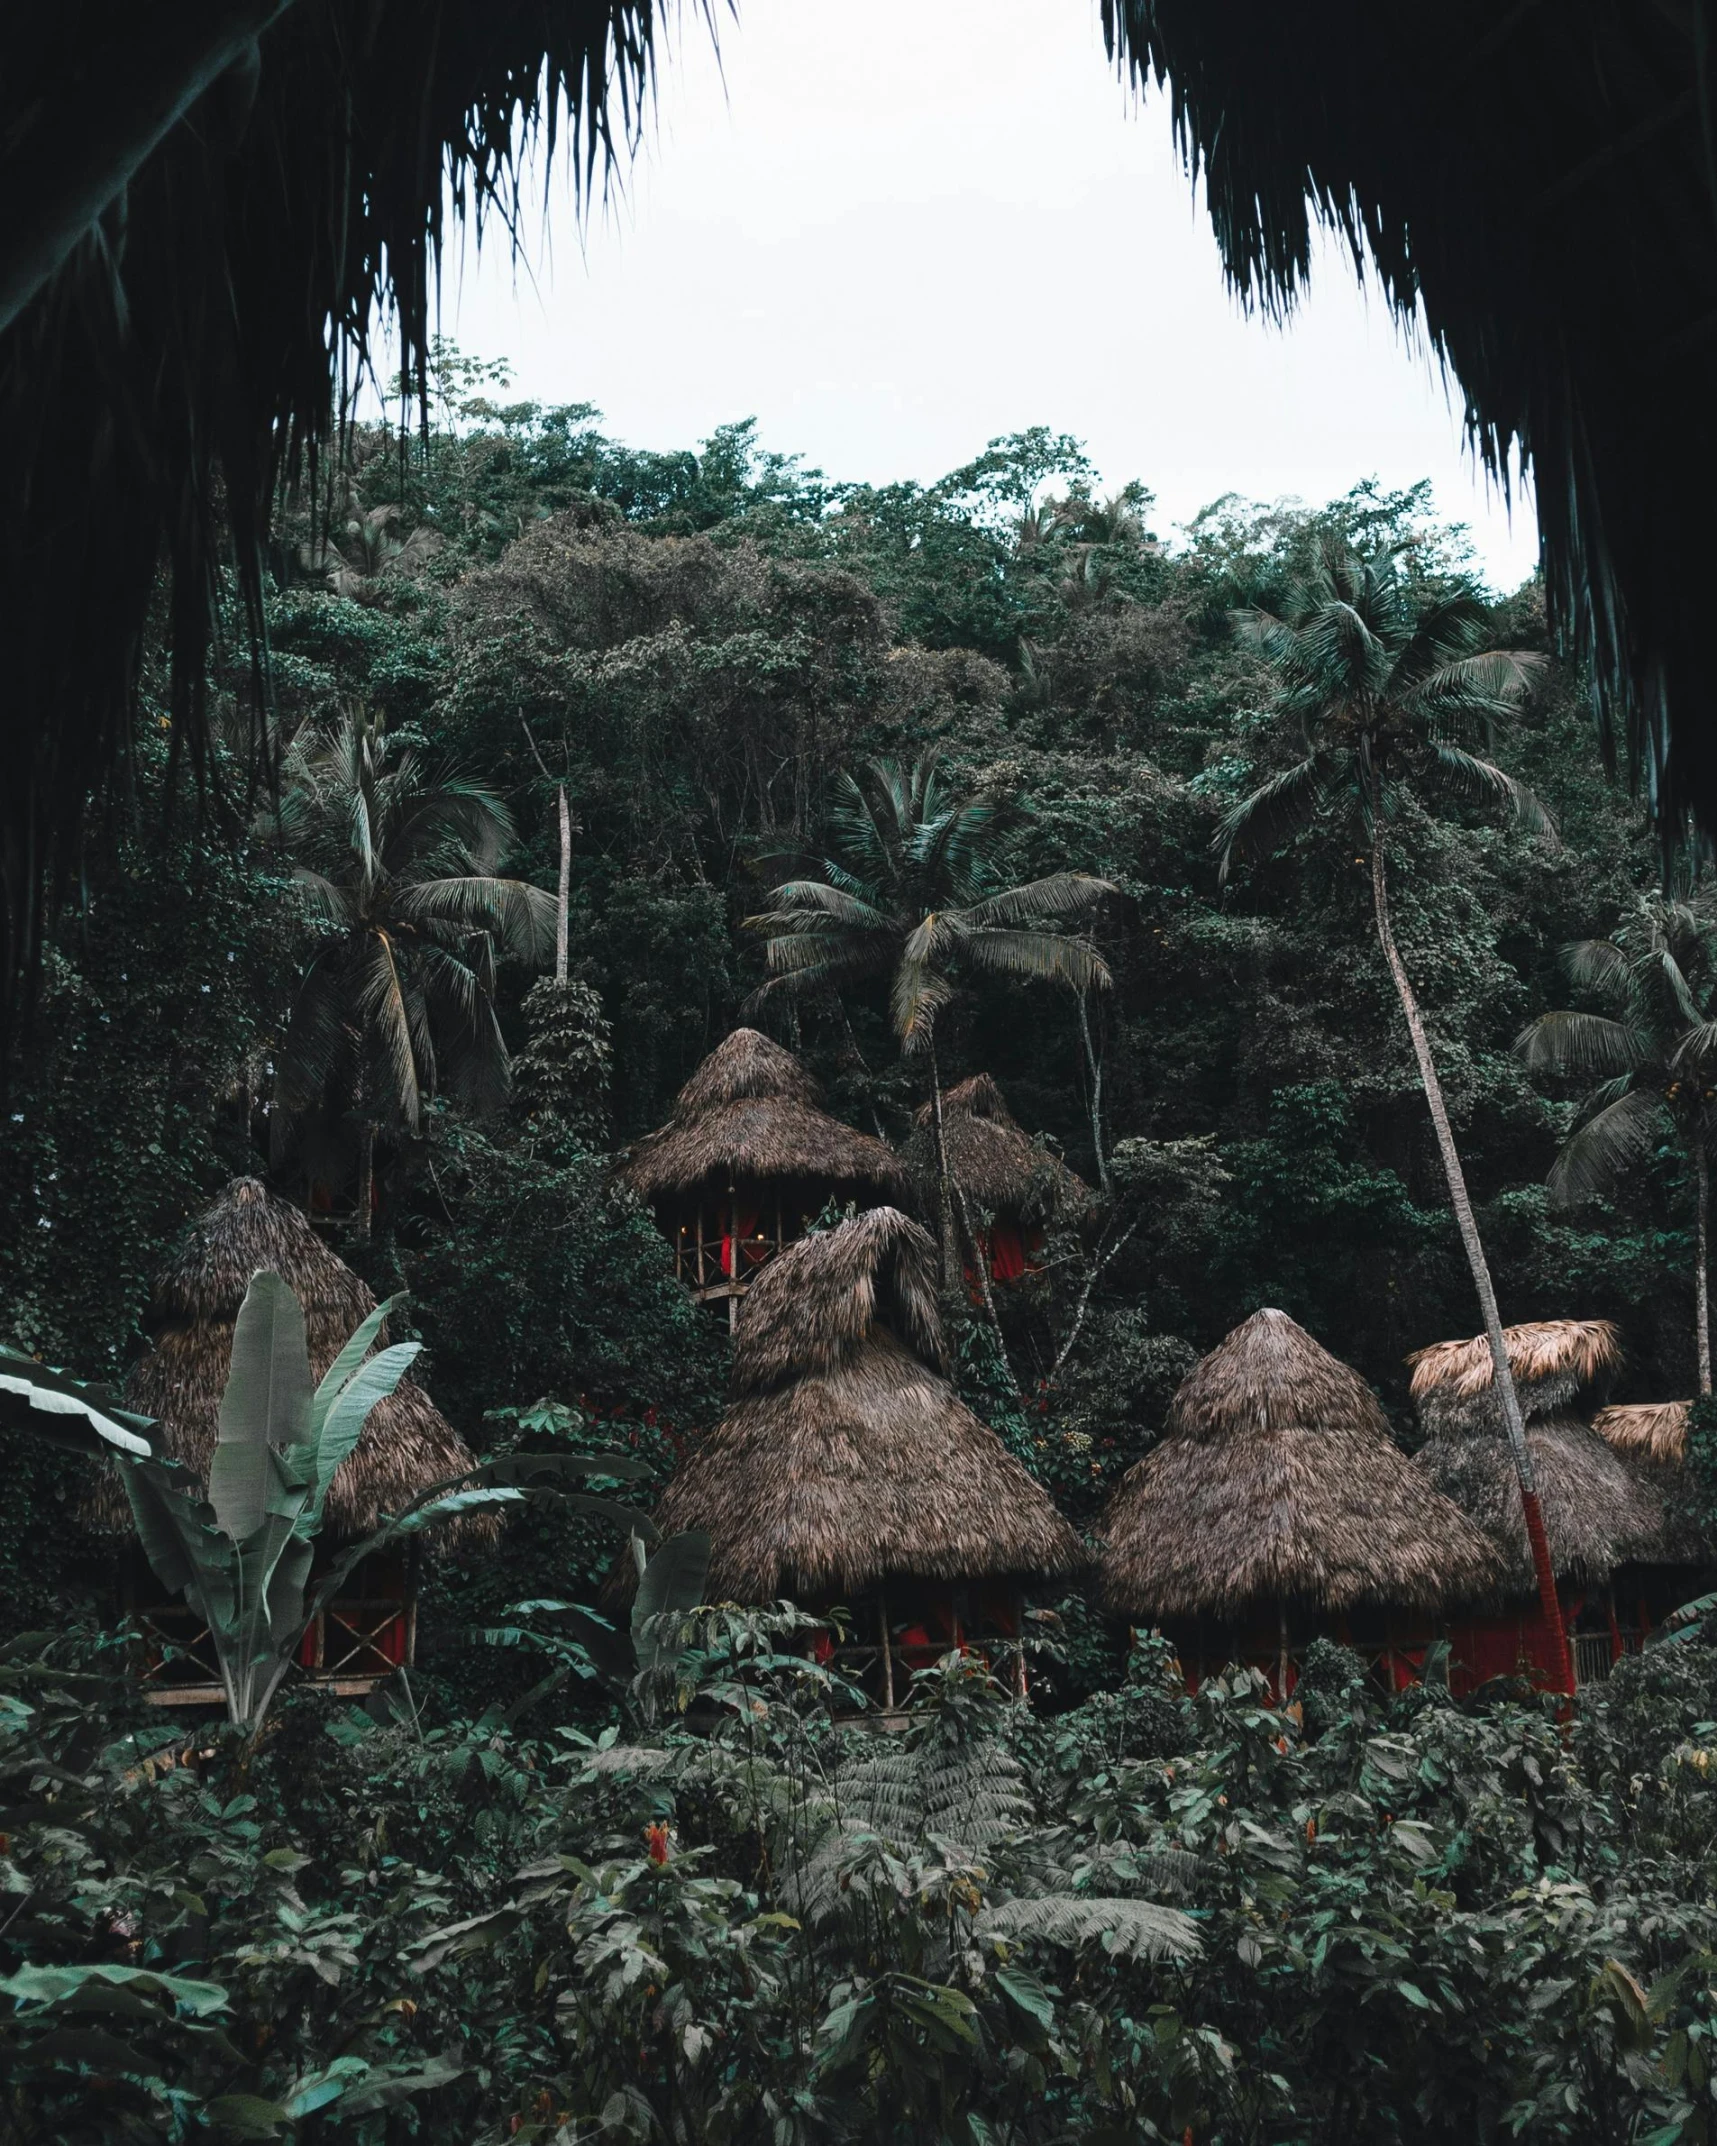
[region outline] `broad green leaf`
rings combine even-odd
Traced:
[[[660,1668],[675,1650],[660,1631],[645,1636],[654,1619],[670,1614],[683,1615],[701,1604],[707,1580],[711,1551],[710,1537],[702,1530],[687,1530],[670,1538],[650,1557],[639,1583],[631,1619],[631,1632],[640,1670]]]
[[[332,1402],[315,1438],[315,1504],[320,1508],[335,1473],[355,1447],[370,1411],[382,1400],[390,1396],[422,1348],[417,1341],[392,1345],[361,1366],[347,1381]]]
[[[151,1457],[152,1447],[142,1431],[152,1420],[114,1407],[101,1387],[87,1386],[5,1350],[0,1353],[0,1426],[26,1430],[97,1457],[113,1451],[138,1459]]]
[[[381,1327],[394,1310],[408,1300],[409,1291],[394,1294],[378,1305],[361,1323],[339,1352],[316,1388],[312,1403],[312,1429],[317,1435],[328,1411],[343,1388],[364,1361],[379,1335]]]
[[[0,1976],[0,1993],[14,1998],[19,2005],[56,2005],[94,1985],[128,1986],[141,1994],[165,1997],[186,2017],[203,2018],[227,2009],[228,1993],[224,1987],[212,1982],[169,1975],[152,1970],[108,1963],[81,1965],[25,1965],[9,1975]]]
[[[308,1434],[312,1388],[302,1306],[279,1275],[266,1271],[253,1277],[235,1326],[230,1373],[220,1407],[218,1440],[210,1467],[210,1500],[220,1529],[237,1543],[258,1532],[271,1511],[278,1482],[270,1447],[302,1443]]]

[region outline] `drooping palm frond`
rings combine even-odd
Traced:
[[[967,929],[984,930],[994,926],[1029,925],[1051,919],[1081,917],[1119,891],[1112,882],[1092,874],[1061,872],[1005,890],[967,905],[962,912]]]
[[[1316,753],[1273,776],[1229,808],[1220,821],[1212,845],[1218,852],[1218,881],[1225,886],[1235,861],[1266,856],[1283,846],[1314,818],[1335,787],[1336,767],[1329,754]]]
[[[1544,839],[1553,840],[1556,834],[1554,820],[1531,788],[1493,763],[1436,738],[1430,744],[1430,769],[1442,787],[1472,802],[1499,805],[1516,825]]]
[[[1513,1048],[1530,1070],[1612,1078],[1634,1072],[1647,1062],[1649,1046],[1633,1024],[1594,1014],[1571,1010],[1542,1014],[1522,1030]]]
[[[1649,1090],[1633,1089],[1597,1112],[1575,1131],[1558,1155],[1548,1181],[1553,1200],[1569,1204],[1610,1188],[1633,1166],[1644,1158],[1669,1129],[1661,1099]]]
[[[969,966],[1002,977],[1053,982],[1079,992],[1108,989],[1113,979],[1107,962],[1085,941],[1045,932],[981,929],[972,931],[961,942],[961,953]]]

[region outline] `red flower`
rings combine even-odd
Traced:
[[[659,1866],[666,1865],[669,1859],[669,1832],[667,1826],[661,1823],[653,1823],[645,1828],[645,1841],[650,1859]]]

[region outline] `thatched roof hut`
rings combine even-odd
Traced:
[[[907,1196],[907,1178],[899,1159],[880,1141],[848,1127],[821,1109],[818,1084],[788,1050],[756,1030],[740,1027],[710,1053],[680,1091],[668,1123],[638,1142],[616,1172],[616,1178],[650,1203],[695,1195],[701,1187],[717,1198],[732,1184],[764,1185],[784,1181],[806,1181],[826,1186],[835,1196],[895,1202]]]
[[[706,1528],[714,1544],[709,1591],[723,1599],[851,1598],[895,1577],[942,1581],[1062,1575],[1085,1563],[1083,1546],[1034,1477],[958,1399],[944,1374],[944,1344],[934,1292],[935,1249],[923,1227],[885,1206],[792,1245],[755,1282],[739,1316],[729,1411],[668,1484],[655,1517],[665,1531]]]
[[[1364,1381],[1280,1309],[1261,1309],[1197,1364],[1173,1397],[1163,1441],[1124,1476],[1100,1525],[1102,1599],[1111,1613],[1136,1618],[1207,1618],[1235,1624],[1260,1607],[1292,1604],[1331,1613],[1374,1604],[1432,1611],[1493,1592],[1499,1575],[1495,1551],[1464,1515],[1429,1486],[1393,1442],[1379,1404]]]
[[[1683,1401],[1614,1405],[1598,1410],[1591,1427],[1619,1453],[1658,1465],[1679,1467],[1685,1463],[1691,1402]]]
[[[986,1215],[1034,1224],[1085,1208],[1092,1197],[1086,1184],[1054,1153],[1027,1134],[1010,1113],[1000,1087],[988,1073],[978,1073],[947,1090],[942,1098],[943,1138],[949,1173],[972,1207]],[[933,1208],[938,1174],[933,1103],[917,1110],[914,1132],[904,1153],[925,1204]]]
[[[127,1404],[157,1420],[156,1449],[206,1477],[239,1309],[253,1275],[266,1268],[279,1272],[302,1304],[312,1372],[319,1379],[377,1300],[365,1283],[319,1239],[303,1213],[251,1177],[234,1180],[187,1231],[156,1284],[152,1309],[157,1335],[153,1346],[133,1368],[126,1385]],[[370,1530],[383,1512],[398,1510],[426,1486],[472,1466],[472,1453],[409,1373],[371,1413],[356,1448],[333,1479],[326,1506],[327,1532],[336,1539],[354,1539]],[[89,1520],[106,1531],[130,1532],[131,1513],[112,1471],[103,1471],[92,1494]],[[493,1540],[496,1530],[490,1515],[474,1515],[440,1532],[439,1542]]]
[[[1504,1330],[1556,1575],[1577,1585],[1602,1584],[1619,1564],[1697,1561],[1654,1473],[1625,1458],[1597,1434],[1586,1414],[1593,1392],[1621,1363],[1619,1333],[1610,1321],[1573,1319],[1522,1324]],[[1486,1336],[1434,1345],[1410,1356],[1412,1396],[1429,1437],[1414,1461],[1430,1481],[1483,1528],[1508,1559],[1511,1584],[1526,1590],[1532,1583],[1531,1560],[1514,1466],[1495,1400],[1494,1371]]]

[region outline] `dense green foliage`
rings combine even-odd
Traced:
[[[382,761],[496,815],[468,858],[553,887],[561,785],[573,806],[567,984],[500,962],[505,918],[445,844],[418,876],[446,884],[421,947],[450,989],[394,1004],[391,1100],[331,1049],[286,1114],[275,1084],[306,978],[335,974],[350,918],[292,877],[307,848],[223,753],[200,814],[147,725],[128,807],[91,833],[88,885],[58,923],[0,1139],[0,1342],[112,1380],[146,1339],[148,1278],[185,1220],[237,1169],[338,1186],[346,1213],[372,1125],[376,1232],[322,1223],[381,1295],[406,1286],[426,1384],[475,1448],[573,1462],[618,1447],[660,1479],[721,1405],[725,1333],[680,1290],[654,1220],[608,1181],[611,1151],[659,1122],[697,1059],[742,1017],[799,1049],[842,1115],[900,1140],[931,1087],[981,1071],[1105,1198],[991,1307],[953,1307],[961,1387],[1081,1525],[1157,1432],[1194,1357],[1263,1302],[1283,1306],[1375,1383],[1406,1437],[1405,1352],[1478,1323],[1351,816],[1331,795],[1219,886],[1214,845],[1231,809],[1291,763],[1264,656],[1232,634],[1234,610],[1276,611],[1331,539],[1390,571],[1407,604],[1455,607],[1473,643],[1542,655],[1494,762],[1543,801],[1560,839],[1494,824],[1488,779],[1432,816],[1403,785],[1389,830],[1395,930],[1429,1025],[1506,1317],[1613,1315],[1629,1342],[1623,1398],[1693,1391],[1696,1169],[1671,1115],[1595,1198],[1554,1208],[1544,1187],[1587,1084],[1536,1085],[1514,1038],[1562,994],[1561,949],[1626,927],[1654,871],[1639,808],[1601,775],[1582,681],[1548,655],[1537,591],[1471,607],[1458,535],[1370,485],[1318,512],[1220,502],[1167,548],[1141,486],[1099,500],[1076,443],[1039,429],[1003,440],[935,486],[837,487],[728,427],[695,455],[635,453],[603,437],[593,411],[472,402],[473,368],[442,352],[440,423],[424,447],[359,435],[336,513],[284,513],[268,607],[274,718],[302,768],[361,709]],[[683,1715],[654,1679],[623,1695],[535,1601],[596,1602],[616,1534],[590,1515],[533,1504],[495,1555],[430,1567],[413,1680],[364,1713],[287,1692],[259,1743],[177,1735],[137,1710],[101,1645],[23,1639],[0,1664],[0,1941],[2,2117],[19,2137],[573,2138],[1007,2141],[1707,2138],[1714,1660],[1695,1642],[1628,1664],[1567,1737],[1531,1703],[1368,1698],[1333,1652],[1307,1668],[1303,1715],[1276,1715],[1244,1678],[1186,1698],[1167,1664],[1066,1599],[1033,1721],[950,1666],[897,1746],[827,1727],[815,1674],[764,1623],[708,1622]],[[924,767],[981,815],[985,890],[1109,882],[1116,894],[1025,920],[1083,934],[1080,958],[938,968],[934,1056],[902,1053],[890,999],[899,951],[765,991],[770,889],[835,885],[863,769]],[[102,1600],[102,1552],[70,1524],[75,1464],[11,1441],[0,1531],[0,1621],[17,1632]],[[484,1038],[480,1080],[454,1078],[461,1021]],[[1693,1474],[1717,1484],[1707,1403],[1694,1424]],[[254,690],[239,667],[216,681],[229,714]]]
[[[817,1672],[778,1652],[779,1621],[699,1617],[674,1690],[641,1677],[619,1741],[500,1716],[431,1726],[400,1692],[365,1712],[300,1701],[259,1746],[204,1734],[190,1761],[170,1733],[129,1721],[96,1656],[37,1636],[0,1662],[0,1782],[10,2017],[0,2020],[0,2112],[19,2142],[158,2137],[527,2140],[959,2142],[1499,2140],[1690,2143],[1711,2137],[1717,1654],[1674,1644],[1625,1664],[1567,1737],[1540,1703],[1451,1704],[1432,1688],[1379,1708],[1350,1655],[1319,1648],[1290,1713],[1274,1712],[1245,1672],[1186,1697],[1157,1643],[1141,1646],[1125,1687],[1048,1721],[1006,1704],[958,1657],[919,1676],[911,1729],[898,1739],[827,1728]]]

